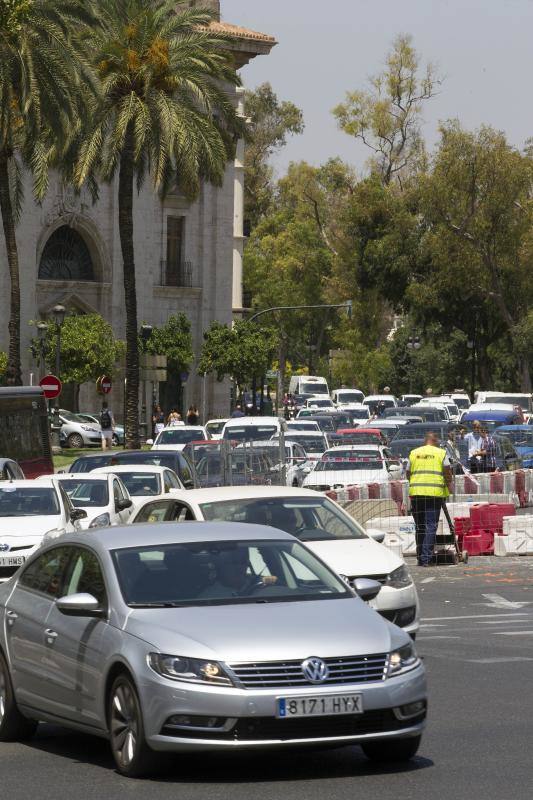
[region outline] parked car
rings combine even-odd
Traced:
[[[91,454],[80,456],[73,461],[70,465],[59,471],[59,474],[74,473],[86,473],[100,467],[108,466],[111,462],[114,453],[110,451],[97,454]]]
[[[302,444],[288,437],[284,438],[283,450],[281,450],[280,440],[276,438],[267,441],[251,442],[250,446],[253,452],[265,454],[271,463],[270,472],[272,483],[281,484],[280,477],[283,467],[285,471],[285,486],[301,486],[305,477],[312,469],[313,465]],[[236,446],[234,453],[238,455],[240,450],[249,445],[241,445]]]
[[[141,450],[135,451],[129,450],[112,453],[109,463],[113,465],[150,464],[157,466],[164,466],[174,471],[185,488],[188,489],[194,487],[194,481],[191,466],[187,459],[182,452],[173,450]]]
[[[403,472],[400,464],[393,456],[389,449],[381,446],[363,444],[361,445],[345,445],[333,448],[325,452],[313,471],[304,479],[304,487],[323,492],[352,485],[375,483],[384,483],[390,480],[399,479]]]
[[[425,670],[407,633],[382,618],[362,600],[374,597],[381,588],[378,582],[357,579],[353,590],[303,544],[289,534],[263,526],[217,523],[126,526],[67,536],[35,555],[13,580],[0,589],[0,684],[3,688],[0,740],[31,737],[40,719],[108,738],[117,770],[127,777],[141,776],[154,770],[154,751],[206,752],[263,751],[271,762],[272,747],[360,745],[367,757],[381,762],[411,759],[419,747],[426,714]]]
[[[25,476],[23,471],[19,465],[15,460],[7,458],[0,458],[0,481],[25,480]]]
[[[152,450],[183,450],[188,443],[193,441],[208,440],[208,435],[204,426],[196,426],[180,425],[163,428],[157,436],[152,446]]]
[[[329,410],[333,411],[336,409],[336,405],[334,403],[329,397],[319,396],[311,396],[306,399],[304,407],[308,408],[324,410]]]
[[[127,523],[131,514],[133,504],[126,487],[119,476],[111,473],[107,474],[93,473],[67,473],[56,476],[74,507],[85,509],[87,515],[85,519],[80,520],[80,527],[84,529],[120,525]]]
[[[87,515],[83,509],[75,509],[56,477],[44,476],[36,480],[15,480],[5,484],[0,482],[0,582],[9,579],[44,541],[66,533],[80,530],[80,523]]]
[[[290,431],[285,434],[285,441],[292,441],[303,447],[307,458],[312,461],[318,460],[329,447],[328,436],[319,430],[317,431]]]
[[[61,435],[60,440],[63,446],[76,449],[93,446],[101,446],[101,428],[98,422],[89,422],[78,415],[66,410],[59,409],[59,417],[61,424]]]
[[[163,496],[172,489],[184,489],[177,476],[172,470],[165,467],[143,464],[141,465],[114,465],[97,469],[89,474],[106,475],[111,473],[118,476],[127,489],[133,505],[137,507],[146,497]]]
[[[533,428],[529,425],[512,425],[508,426],[501,426],[497,428],[497,433],[498,437],[504,436],[512,443],[516,451],[522,460],[523,467],[529,469],[533,468]]]
[[[123,425],[115,423],[113,431],[112,440],[113,447],[114,446],[124,445],[125,439],[125,431]],[[79,412],[78,416],[85,420],[86,422],[100,424],[100,415],[86,412]]]
[[[210,490],[202,489],[190,492],[172,493],[172,498],[145,501],[135,512],[131,519],[132,524],[162,520],[184,521],[188,520],[262,524],[273,527],[295,536],[327,563],[334,571],[347,577],[351,581],[363,577],[370,577],[382,584],[382,590],[370,604],[387,619],[405,629],[414,638],[419,628],[419,602],[415,585],[403,560],[379,543],[334,501],[315,492],[303,489],[268,486],[253,487],[223,487]],[[375,532],[381,540],[384,533]]]
[[[362,404],[364,397],[364,393],[358,389],[341,388],[332,391],[331,396],[332,400],[337,406],[341,406],[357,404]]]

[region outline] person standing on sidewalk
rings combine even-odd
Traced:
[[[111,411],[108,407],[108,404],[105,400],[102,404],[102,410],[100,416],[102,450],[111,449],[112,445],[115,423],[113,415]]]
[[[430,566],[433,556],[437,530],[442,504],[452,491],[452,471],[448,454],[444,449],[439,447],[439,439],[437,433],[429,432],[425,438],[424,445],[411,451],[407,476],[409,483],[409,493],[416,530],[417,563],[421,566]]]

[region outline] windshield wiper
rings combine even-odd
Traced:
[[[173,608],[180,607],[181,604],[173,602],[150,602],[146,603],[128,603],[128,606],[132,608]]]

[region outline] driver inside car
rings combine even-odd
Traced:
[[[216,565],[216,580],[202,592],[201,597],[224,598],[231,596],[247,596],[257,588],[269,586],[276,584],[278,579],[273,575],[260,576],[252,570],[247,549],[243,548],[224,550],[218,555]]]

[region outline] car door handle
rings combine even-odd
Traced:
[[[46,629],[45,632],[45,636],[47,644],[53,644],[57,638],[59,634],[55,631],[51,629]]]
[[[8,610],[7,612],[6,610],[7,624],[12,627],[14,623],[18,617],[18,615],[15,611]]]

